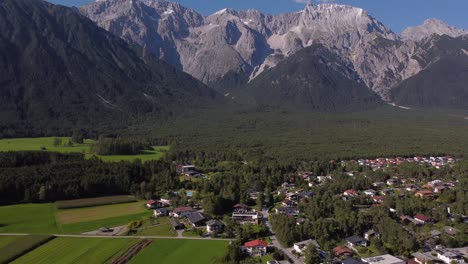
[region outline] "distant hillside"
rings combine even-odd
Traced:
[[[392,90],[392,99],[396,104],[410,106],[438,108],[461,109],[468,110],[468,56],[451,56],[443,58],[418,74],[403,82],[398,86]]]
[[[439,36],[427,40],[421,43],[425,52],[413,57],[417,61],[424,66],[424,70],[418,74],[404,81],[391,90],[391,98],[396,104],[421,107],[449,108],[456,109],[468,109],[468,36],[454,38],[447,36]]]
[[[297,110],[316,111],[341,111],[370,109],[382,103],[379,97],[362,82],[357,75],[353,72],[335,55],[322,45],[315,45],[298,52],[280,63],[275,67],[265,71],[258,77],[248,84],[242,92],[252,99],[256,105],[263,107],[277,107]]]
[[[217,101],[217,94],[195,79],[154,58],[149,53],[128,45],[125,41],[98,27],[91,21],[69,8],[58,6],[39,0],[2,0],[0,6],[0,136],[54,134],[67,133],[73,128],[78,127],[90,130],[109,130],[123,128],[131,124],[150,121],[156,124],[160,119],[168,118],[188,109],[206,107]]]

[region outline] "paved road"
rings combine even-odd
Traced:
[[[210,237],[205,238],[201,237],[177,237],[155,236],[110,236],[88,235],[84,235],[56,234],[51,234],[52,236],[59,237],[65,237],[86,238],[111,238],[109,239],[118,238],[123,238],[130,239],[134,238],[149,239],[176,239],[197,240],[209,240],[228,241],[232,241],[233,239],[212,238]],[[17,236],[21,236],[32,235],[30,234],[22,234],[18,233],[14,234],[6,233],[0,233],[0,236],[10,236],[14,235]]]
[[[262,211],[263,216],[263,220],[266,226],[270,231],[272,235],[270,237],[274,246],[284,253],[284,254],[296,264],[302,264],[305,263],[301,261],[294,255],[293,255],[291,251],[281,245],[274,234],[272,227],[268,220],[269,212],[268,213],[268,208],[263,208]]]

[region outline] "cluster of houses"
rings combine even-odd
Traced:
[[[363,159],[353,160],[348,161],[344,160],[340,162],[343,167],[348,162],[355,163],[361,166],[368,166],[375,170],[402,164],[406,162],[409,163],[419,164],[423,165],[426,164],[438,169],[444,166],[455,163],[456,159],[450,156],[434,157],[423,157],[418,156],[411,158],[404,158],[400,157],[392,158]],[[330,162],[334,163],[336,161],[332,160]]]
[[[366,258],[358,259],[352,257],[357,247],[369,247],[369,237],[364,238],[360,236],[347,237],[345,247],[340,246],[333,249],[334,255],[342,259],[341,263],[346,264],[361,264],[365,263],[380,264],[431,264],[435,263],[458,264],[463,264],[468,254],[468,247],[463,249],[467,252],[463,253],[459,250],[451,249],[447,249],[438,245],[434,251],[424,252],[417,252],[412,254],[413,258],[409,259],[404,259],[388,254]],[[372,231],[373,232],[366,232],[366,236],[372,233],[375,235],[379,235]]]

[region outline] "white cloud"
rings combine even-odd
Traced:
[[[293,2],[301,4],[312,4],[312,0],[293,0]]]
[[[294,2],[300,4],[312,4],[313,2],[322,3],[333,3],[337,1],[335,0],[291,0]]]

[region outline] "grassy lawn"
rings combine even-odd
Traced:
[[[185,231],[182,233],[184,237],[201,237],[198,232],[197,232],[194,230],[189,230]]]
[[[146,220],[143,225],[137,232],[135,235],[142,236],[162,236],[175,237],[177,234],[172,228],[169,217],[161,217],[156,219]]]
[[[144,206],[144,202],[140,201],[136,201],[138,202],[127,203],[108,205],[89,207],[83,208],[67,209],[59,210],[57,216],[57,222],[63,225],[67,224],[85,222],[87,222],[104,219],[128,215],[133,215],[147,212],[145,213],[151,214],[151,211],[146,209]]]
[[[81,199],[69,200],[57,201],[55,204],[58,209],[64,209],[79,208],[97,206],[104,205],[117,204],[135,202],[138,200],[134,196],[130,195],[121,195],[119,196],[110,196],[91,198]]]
[[[129,248],[139,240],[135,239],[123,239],[89,238],[57,238],[53,240],[12,262],[17,264],[30,263],[38,264],[42,263],[46,264],[61,263],[59,264],[74,263],[108,263],[125,252]]]
[[[213,262],[215,258],[223,255],[227,251],[228,241],[194,240],[172,239],[157,239],[129,262],[132,264],[143,264],[150,263],[167,264],[180,263],[203,264],[208,264]]]
[[[134,220],[141,220],[147,218],[152,214],[152,210],[147,210],[143,207],[142,202],[129,203],[101,206],[82,208],[57,210],[54,204],[50,203],[46,204],[27,204],[4,206],[0,206],[0,233],[22,233],[45,234],[68,233],[79,233],[96,230],[102,227],[111,227],[125,225]]]
[[[6,206],[0,206],[0,233],[57,233],[58,230],[55,219],[55,214],[57,210],[54,204],[26,204]]]
[[[85,153],[86,158],[90,158],[94,156],[90,151],[91,144],[95,142],[92,140],[85,140],[84,144],[76,144],[72,146],[66,146],[70,138],[66,137],[59,137],[62,141],[62,146],[54,147],[54,141],[55,137],[46,137],[42,138],[27,138],[5,139],[0,139],[0,151],[40,151],[42,147],[45,147],[47,151],[62,152],[74,152]],[[160,159],[168,150],[170,146],[154,146],[152,150],[145,151],[138,155],[114,155],[108,156],[96,155],[102,160],[111,162],[124,161],[133,161],[140,158],[141,162]]]
[[[31,235],[29,236],[0,236],[0,263],[8,263],[17,258],[27,253],[31,250],[45,243],[53,238],[52,236],[42,235]]]
[[[374,256],[381,255],[381,252],[377,250],[377,249],[374,245],[370,245],[370,246],[366,248],[367,247],[356,247],[357,251],[358,249],[359,254],[362,258],[366,258]]]

